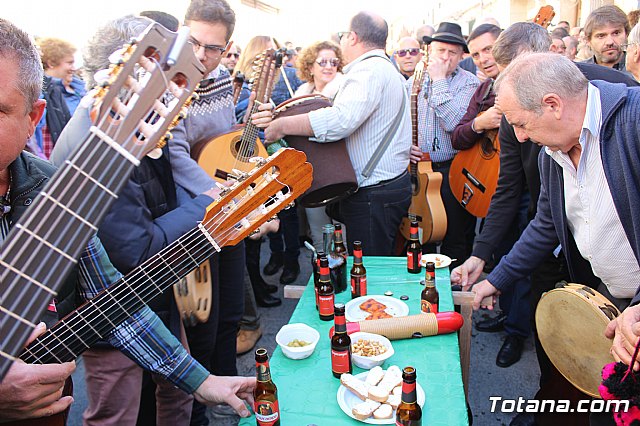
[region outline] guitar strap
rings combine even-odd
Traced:
[[[403,89],[403,100],[401,108],[389,130],[378,146],[368,162],[361,173],[365,178],[369,177],[376,166],[387,149],[401,122],[404,114],[407,102],[405,91]],[[379,56],[371,56],[375,58]]]

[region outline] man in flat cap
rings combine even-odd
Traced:
[[[448,224],[446,234],[442,243],[441,252],[455,259],[465,259],[472,246],[476,219],[463,208],[452,194],[448,178],[450,166],[457,152],[452,146],[451,139],[452,133],[466,112],[471,98],[480,83],[476,76],[462,69],[458,65],[465,52],[469,52],[459,24],[442,22],[433,36],[424,36],[424,40],[429,46],[429,59],[420,96],[418,98],[418,135],[419,147],[411,146],[411,162],[419,162],[426,153],[432,162],[433,170],[442,174],[441,194],[446,212]],[[411,90],[414,78],[407,81],[407,90]],[[454,261],[453,267],[457,266],[458,262]]]

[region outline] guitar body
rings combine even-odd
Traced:
[[[419,222],[420,239],[421,244],[442,241],[446,233],[447,225],[447,217],[440,193],[442,181],[442,177],[441,173],[433,171],[430,161],[420,161],[417,165],[417,171],[416,175],[411,174],[412,188],[413,194],[407,217],[403,218],[400,227],[400,232],[406,240],[410,240],[410,225],[411,221],[415,220]]]
[[[264,146],[257,136],[254,144],[248,144],[243,141],[243,135],[244,129],[239,129],[218,136],[208,141],[196,145],[192,151],[193,157],[197,160],[199,165],[211,176],[221,182],[226,181],[227,174],[233,174],[232,169],[236,169],[247,172],[254,168],[255,164],[250,162],[250,158],[258,156],[265,158],[269,156]]]
[[[477,217],[483,217],[487,215],[491,199],[496,190],[500,167],[499,151],[500,149],[497,131],[485,132],[485,138],[469,149],[457,153],[450,167],[449,178],[451,190],[454,196],[467,211]]]

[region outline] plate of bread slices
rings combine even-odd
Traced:
[[[363,296],[355,298],[346,303],[345,308],[345,319],[350,322],[407,316],[409,313],[409,308],[407,304],[400,300],[389,296],[377,295],[372,295],[368,296]]]
[[[398,366],[391,366],[385,371],[379,365],[368,371],[356,375],[346,374],[341,375],[341,385],[337,393],[337,400],[341,409],[350,417],[368,424],[395,424],[395,412],[401,401],[402,389],[402,372]],[[423,406],[425,401],[425,394],[420,384],[416,383],[418,405]]]

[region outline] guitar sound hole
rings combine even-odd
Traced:
[[[483,138],[480,145],[482,151],[482,155],[485,159],[489,159],[493,157],[497,151],[497,150],[493,144],[492,140],[491,140],[487,138]]]
[[[247,146],[250,144],[245,143],[240,139],[234,143],[233,148],[233,153],[235,157],[242,161],[247,162],[250,158],[256,155],[255,143],[253,146]]]

